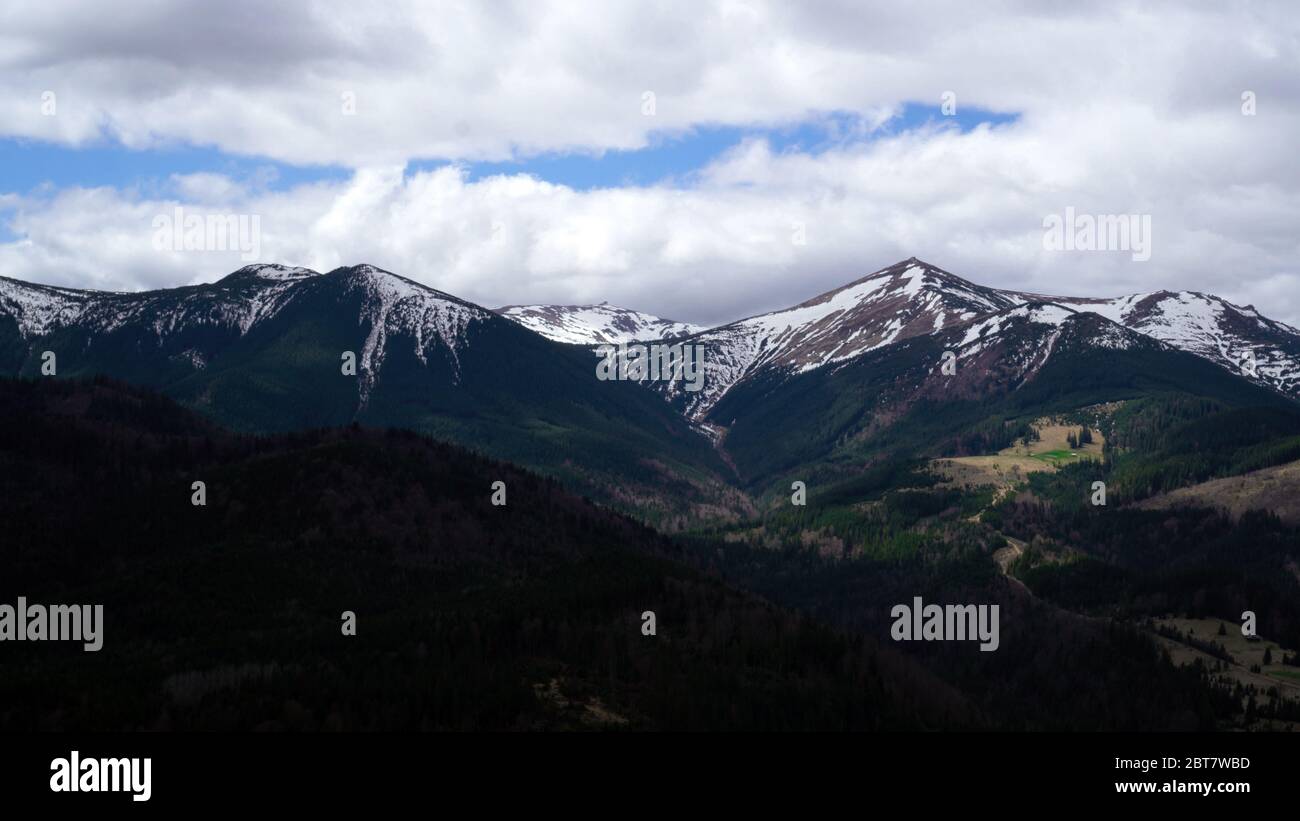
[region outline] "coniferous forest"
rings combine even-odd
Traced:
[[[0,680],[0,723],[5,729],[80,730],[860,729],[1197,730],[1286,725],[1300,717],[1283,693],[1241,689],[1205,663],[1175,663],[1149,622],[1167,613],[1226,619],[1253,607],[1263,632],[1284,647],[1300,646],[1300,582],[1284,571],[1300,545],[1295,528],[1261,512],[1232,521],[1211,510],[1105,510],[1079,503],[1094,476],[1126,477],[1125,461],[1085,463],[1030,477],[1029,491],[1011,495],[944,487],[918,462],[884,466],[795,506],[776,504],[756,518],[669,535],[566,491],[558,482],[409,431],[354,426],[269,435],[233,433],[150,391],[100,379],[0,381],[0,517],[4,522],[4,593],[33,601],[103,603],[106,650],[95,654],[61,643],[31,644]],[[919,594],[933,601],[989,601],[1001,607],[1001,648],[989,655],[964,642],[889,643],[890,605]],[[1223,448],[1253,448],[1252,440],[1228,439],[1207,449],[1206,463],[1233,463]],[[1009,538],[1028,546],[1004,572],[991,557]],[[355,636],[339,629],[351,613]]]

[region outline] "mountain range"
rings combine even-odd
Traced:
[[[705,329],[611,306],[510,306],[493,311],[368,264],[322,272],[280,265],[249,265],[213,283],[138,293],[105,293],[53,287],[0,278],[0,374],[36,376],[46,351],[56,354],[58,376],[105,374],[162,391],[235,430],[273,432],[352,423],[415,429],[560,477],[579,491],[660,522],[747,514],[751,503],[733,488],[755,490],[795,470],[839,472],[885,451],[911,446],[937,456],[972,426],[1083,401],[1168,389],[1244,404],[1290,403],[1300,391],[1300,331],[1219,298],[1194,292],[1160,292],[1109,299],[1046,296],[984,287],[912,257],[786,309]],[[692,393],[681,380],[644,383],[596,380],[591,346],[638,340],[681,342],[705,347],[704,388]],[[346,355],[355,357],[355,376],[342,370]],[[948,428],[940,436],[930,423],[940,418]]]
[[[849,360],[896,342],[986,320],[996,324],[998,317],[1026,305],[1049,303],[1069,310],[1055,314],[1060,320],[1075,312],[1091,312],[1174,348],[1197,354],[1247,378],[1293,397],[1300,396],[1300,330],[1262,316],[1253,306],[1240,307],[1216,296],[1188,291],[1160,291],[1107,299],[1042,295],[980,286],[912,257],[788,308],[697,331],[676,331],[681,324],[632,311],[645,340],[676,336],[706,346],[711,355],[706,390],[698,395],[684,397],[683,410],[693,419],[703,419],[728,389],[768,371],[800,373]],[[610,334],[603,315],[591,315],[586,307],[532,306],[526,326],[557,341],[591,345],[627,341]],[[602,306],[603,310],[614,313],[624,310]]]

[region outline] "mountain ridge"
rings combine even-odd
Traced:
[[[1191,292],[1158,292],[1109,300],[1047,296],[985,287],[912,257],[792,306],[681,336],[606,303],[594,316],[623,342],[650,326],[662,341],[705,348],[703,390],[689,391],[687,380],[601,380],[590,346],[551,340],[510,306],[495,311],[372,265],[343,266],[324,273],[283,265],[248,265],[213,283],[132,294],[80,291],[0,279],[0,366],[17,375],[38,373],[40,350],[58,350],[61,375],[106,374],[159,389],[237,429],[278,430],[353,422],[408,427],[466,443],[539,470],[581,476],[580,486],[636,504],[650,486],[682,482],[728,495],[722,476],[743,474],[722,442],[741,443],[747,430],[771,437],[773,428],[750,420],[733,431],[736,421],[757,408],[783,424],[815,424],[859,440],[922,402],[993,400],[1024,390],[1068,346],[1073,368],[1094,371],[1105,350],[1131,350],[1126,367],[1185,370],[1191,366],[1169,355],[1180,351],[1292,400],[1300,386],[1300,331],[1213,296]],[[789,385],[843,386],[849,397],[822,393],[822,407],[785,393]],[[1084,382],[1113,385],[1162,385],[1159,372],[1112,379],[1088,372]],[[803,408],[806,419],[791,420],[769,407],[774,396]],[[356,355],[355,384],[338,378],[340,352]],[[590,468],[617,453],[617,476]],[[1197,393],[1196,381],[1182,380],[1176,389]],[[1201,382],[1218,384],[1219,376],[1199,370]],[[835,376],[851,366],[859,374],[846,381]],[[1253,371],[1236,360],[1249,350]],[[822,371],[830,381],[803,379]]]
[[[0,371],[17,377],[41,374],[45,350],[56,355],[58,377],[105,375],[158,390],[236,430],[269,433],[360,423],[378,427],[404,427],[467,445],[487,454],[565,479],[574,489],[654,520],[691,515],[668,503],[669,488],[684,484],[702,505],[724,508],[736,501],[724,486],[725,466],[707,442],[658,397],[631,382],[597,382],[590,356],[583,348],[555,343],[483,307],[369,264],[320,272],[284,266],[246,266],[213,283],[131,294],[59,291],[5,279],[0,298]]]
[[[915,336],[938,334],[946,328],[972,322],[1029,303],[1055,304],[1075,311],[1096,313],[1110,321],[1175,348],[1193,353],[1292,398],[1300,398],[1300,331],[1217,297],[1191,292],[1159,292],[1107,299],[1051,296],[984,287],[912,257],[791,307],[720,325],[681,341],[705,345],[710,354],[705,391],[689,396],[679,383],[655,386],[686,415],[697,423],[706,418],[722,396],[740,382],[769,370],[791,375],[842,362]]]
[[[1238,306],[1216,295],[1195,291],[1158,291],[1108,298],[1051,295],[981,286],[913,256],[796,304],[708,328],[606,303],[591,305],[508,305],[492,310],[365,262],[324,272],[279,264],[255,264],[242,267],[213,283],[139,292],[97,291],[39,284],[0,276],[0,312],[13,316],[23,337],[39,336],[97,309],[143,307],[163,296],[219,285],[230,291],[260,284],[269,292],[250,302],[239,328],[243,333],[277,306],[276,297],[284,290],[312,279],[348,273],[389,287],[373,287],[375,299],[392,303],[418,292],[464,309],[476,319],[494,313],[549,339],[579,346],[673,339],[722,343],[725,362],[716,375],[727,385],[754,365],[805,370],[838,362],[886,344],[1022,304],[1045,302],[1097,313],[1121,325],[1205,357],[1250,378],[1247,359],[1254,357],[1255,378],[1290,396],[1300,394],[1300,330],[1260,314],[1254,306]],[[755,335],[754,342],[738,343],[737,336]]]

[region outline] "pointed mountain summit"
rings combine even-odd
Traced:
[[[984,315],[1023,304],[1024,299],[974,284],[915,258],[909,258],[787,309],[767,313],[711,329],[691,337],[688,341],[706,345],[706,388],[696,394],[687,394],[679,383],[665,387],[665,392],[691,419],[702,419],[724,394],[742,380],[766,371],[800,373],[847,360],[902,340],[939,331]]]

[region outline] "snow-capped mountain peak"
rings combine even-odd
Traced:
[[[261,279],[277,281],[284,281],[301,279],[322,275],[318,272],[308,268],[275,264],[253,264],[240,269],[229,275],[227,279],[246,277],[256,277]]]
[[[734,322],[693,336],[689,341],[706,346],[705,389],[685,397],[687,416],[699,420],[733,385],[750,375],[768,369],[802,372],[841,362],[912,337],[933,333],[982,315],[1010,308],[1026,301],[993,289],[981,287],[913,257],[791,307]],[[671,398],[684,390],[680,384],[666,384],[659,387]]]
[[[660,340],[687,336],[701,331],[702,327],[612,305],[604,301],[597,305],[568,306],[534,305],[507,306],[497,309],[497,313],[555,341],[571,344],[586,345],[616,344],[638,340]]]
[[[41,285],[0,277],[0,316],[8,315],[12,316],[21,337],[28,338],[44,334],[55,328],[76,320],[92,302],[95,292],[77,290]]]
[[[358,324],[368,325],[369,330],[359,357],[362,404],[367,400],[388,349],[389,336],[407,336],[414,340],[414,353],[421,363],[427,364],[427,357],[435,343],[442,343],[450,357],[455,379],[460,379],[458,351],[463,347],[468,327],[474,322],[494,318],[490,311],[453,296],[371,265],[364,264],[335,270],[330,274],[341,276],[348,285],[362,294],[362,310],[358,317]]]
[[[87,351],[103,345],[165,352],[171,359],[202,370],[221,348],[257,329],[314,294],[324,293],[331,301],[357,304],[356,322],[365,335],[357,353],[360,397],[363,407],[394,340],[410,341],[415,358],[427,365],[431,355],[447,356],[455,380],[459,380],[459,352],[465,347],[468,329],[474,322],[502,321],[486,309],[371,265],[346,266],[324,274],[305,268],[277,265],[248,265],[213,283],[136,293],[113,293],[55,288],[0,278],[0,323],[11,317],[22,339],[30,341],[63,328],[84,336]],[[130,341],[114,341],[127,334]]]
[[[1300,392],[1300,330],[1262,316],[1253,306],[1240,307],[1219,297],[1192,291],[1162,291],[1108,299],[1065,299],[1060,302],[1082,311],[1092,311],[1120,324],[1175,347],[1207,358],[1234,372],[1293,396]]]
[[[694,335],[689,341],[706,345],[704,390],[686,395],[679,384],[656,385],[670,400],[682,403],[687,416],[699,422],[732,386],[759,374],[798,373],[846,362],[869,352],[922,335],[941,334],[954,327],[964,327],[959,346],[976,346],[985,334],[996,333],[1000,324],[1020,318],[1039,324],[1060,325],[1076,313],[1094,313],[1110,321],[1092,328],[1091,347],[1130,348],[1137,339],[1148,339],[1200,355],[1246,377],[1293,396],[1300,392],[1300,331],[1214,296],[1193,292],[1158,292],[1111,299],[1052,297],[980,286],[913,257],[792,307],[735,322]]]

